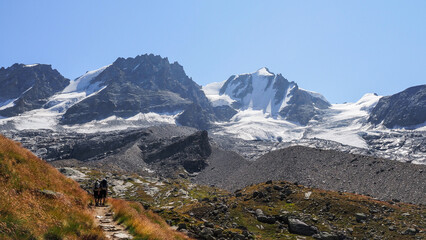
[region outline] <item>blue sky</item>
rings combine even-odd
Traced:
[[[393,94],[413,85],[426,84],[426,1],[283,1],[160,1],[46,1],[10,1],[0,0],[0,66],[7,67],[15,63],[49,63],[66,77],[73,79],[86,72],[111,63],[118,57],[133,57],[140,54],[149,53],[159,54],[183,65],[187,74],[200,85],[227,79],[230,75],[251,72],[265,66],[275,73],[282,73],[288,80],[297,82],[300,87],[321,93],[332,103],[355,102],[366,92],[375,92],[381,95]]]

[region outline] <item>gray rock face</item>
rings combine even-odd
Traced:
[[[100,74],[90,81],[93,83],[98,83],[102,86],[107,86],[101,92],[74,105],[67,110],[61,121],[62,124],[69,124],[84,123],[93,120],[103,119],[110,116],[114,115],[122,117],[129,117],[139,113],[156,112],[160,113],[164,112],[175,113],[183,111],[182,116],[178,120],[179,124],[206,129],[209,125],[209,121],[214,118],[212,107],[199,86],[186,75],[182,67],[177,62],[170,64],[167,58],[151,55],[141,55],[134,58],[118,58],[112,65],[108,67]]]
[[[289,102],[289,105],[285,107],[280,111],[280,115],[284,117],[288,120],[293,122],[297,122],[305,125],[316,115],[321,112],[317,109],[324,109],[329,107],[331,105],[326,101],[321,98],[316,97],[307,92],[308,91],[300,90],[296,85],[293,95]]]
[[[142,129],[119,131],[104,133],[78,134],[60,133],[55,133],[49,130],[41,131],[21,131],[9,136],[22,142],[24,146],[29,148],[34,152],[40,152],[42,158],[48,161],[54,161],[57,166],[62,167],[61,162],[69,162],[86,166],[105,167],[119,171],[136,172],[144,172],[146,168],[153,170],[158,174],[170,177],[174,177],[177,171],[181,171],[185,170],[189,173],[199,172],[208,165],[207,160],[212,151],[206,131],[197,131],[196,129],[185,127],[178,127],[170,125],[164,125]],[[36,151],[39,149],[45,149],[45,151]]]
[[[393,95],[381,98],[377,104],[372,110],[368,121],[374,124],[378,124],[383,123],[386,127],[391,128],[398,126],[401,127],[408,127],[426,123],[426,85],[421,85],[419,86],[412,87]]]
[[[317,114],[319,113],[319,109],[324,109],[330,106],[327,100],[319,94],[300,89],[296,83],[290,82],[280,74],[275,75],[266,68],[263,68],[252,74],[233,75],[224,83],[219,92],[220,95],[227,95],[235,101],[231,106],[236,109],[244,109],[251,108],[255,110],[262,110],[266,113],[268,113],[273,117],[279,116],[293,122],[296,122],[305,125]]]
[[[174,166],[181,166],[189,173],[199,172],[207,166],[207,162],[206,160],[210,155],[212,151],[211,147],[209,143],[207,131],[200,131],[189,136],[176,139],[173,142],[164,144],[163,140],[154,143],[150,145],[145,144],[140,147],[145,156],[143,160],[151,166],[156,165],[157,169],[165,168],[172,169],[177,168]]]
[[[14,99],[14,106],[0,110],[0,116],[9,117],[31,110],[42,107],[47,101],[49,97],[60,91],[69,84],[69,80],[63,77],[58,71],[51,68],[51,65],[40,64],[34,65],[15,64],[8,68],[0,68],[0,107]]]

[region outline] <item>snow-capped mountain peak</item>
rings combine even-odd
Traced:
[[[274,76],[274,74],[270,72],[268,68],[264,67],[261,68],[254,73],[255,74],[259,76]]]
[[[317,109],[322,109],[326,108],[330,105],[326,99],[320,94],[299,89],[296,83],[290,82],[280,74],[273,74],[268,68],[264,67],[253,73],[234,75],[224,82],[210,84],[204,87],[203,90],[214,106],[218,106],[229,105],[239,111],[251,110],[262,111],[266,117],[271,117],[276,119],[281,118],[300,124],[305,124],[314,116]]]

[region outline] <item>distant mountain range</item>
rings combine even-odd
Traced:
[[[223,82],[212,83],[202,87],[187,76],[182,66],[176,62],[171,63],[165,58],[151,54],[146,54],[131,58],[119,58],[110,65],[91,71],[72,81],[67,79],[49,65],[41,64],[26,65],[18,64],[0,70],[0,130],[5,131],[32,129],[50,129],[57,131],[93,132],[119,130],[165,124],[175,124],[207,130],[216,135],[237,137],[245,140],[290,141],[305,139],[325,139],[360,148],[375,148],[370,144],[373,134],[385,135],[396,131],[406,133],[406,129],[422,132],[426,131],[426,85],[416,86],[390,96],[382,97],[372,94],[367,94],[356,103],[330,104],[321,94],[302,89],[294,82],[290,82],[280,74],[274,74],[266,68],[262,68],[252,73],[233,75]]]

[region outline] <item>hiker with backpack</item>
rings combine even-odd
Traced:
[[[95,205],[98,206],[99,206],[100,199],[101,193],[101,188],[100,183],[97,179],[94,184],[93,192],[95,201]]]
[[[100,183],[100,202],[102,206],[105,206],[105,201],[107,196],[108,188],[108,184],[106,179],[104,178]]]

